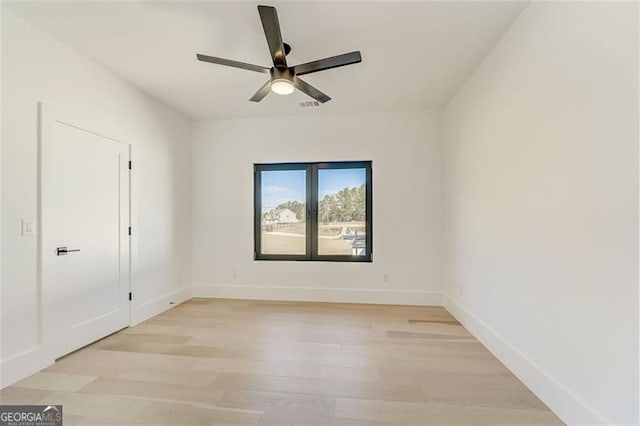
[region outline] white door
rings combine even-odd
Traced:
[[[41,164],[42,260],[43,320],[44,340],[53,357],[57,358],[127,326],[129,319],[129,147],[117,141],[61,120],[51,111],[42,114]]]

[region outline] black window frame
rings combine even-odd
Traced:
[[[373,247],[372,182],[372,161],[342,161],[338,162],[311,162],[289,163],[266,163],[254,164],[254,260],[301,261],[361,262],[372,262]],[[366,246],[364,255],[324,255],[318,254],[318,170],[333,169],[353,169],[355,168],[365,169],[365,238]],[[302,170],[306,172],[306,199],[305,254],[261,254],[262,189],[261,178],[261,171],[285,171],[287,170]]]

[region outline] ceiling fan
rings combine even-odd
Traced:
[[[291,50],[291,46],[283,42],[281,34],[277,12],[275,7],[259,5],[258,9],[273,64],[272,68],[237,61],[200,54],[195,55],[199,61],[207,62],[234,67],[261,73],[270,74],[270,78],[249,100],[258,103],[271,91],[280,95],[287,95],[293,92],[295,88],[322,103],[329,101],[330,97],[299,78],[299,76],[325,70],[361,62],[362,60],[360,52],[356,51],[322,59],[294,66],[288,66],[286,59]]]

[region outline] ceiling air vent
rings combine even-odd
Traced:
[[[306,101],[304,102],[300,102],[300,106],[304,108],[307,107],[316,107],[320,106],[320,103],[317,101]]]

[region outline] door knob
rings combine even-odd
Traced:
[[[56,251],[56,255],[58,256],[67,255],[68,253],[75,252],[79,252],[82,250],[78,249],[69,249],[65,246],[63,247],[57,247]]]

